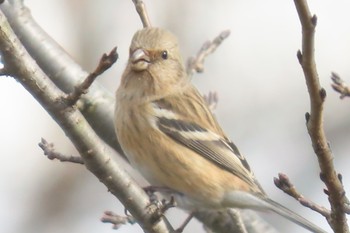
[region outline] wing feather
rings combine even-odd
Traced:
[[[160,130],[175,141],[189,148],[217,165],[239,177],[246,182],[256,187],[256,182],[244,157],[239,152],[236,146],[231,142],[215,133],[204,128],[194,122],[190,122],[178,119],[171,119],[164,117],[158,117],[157,125]]]

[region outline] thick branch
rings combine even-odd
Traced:
[[[303,70],[310,98],[310,113],[306,114],[307,124],[307,128],[312,142],[313,148],[317,156],[321,171],[321,175],[329,193],[329,199],[331,207],[331,215],[328,220],[334,232],[349,232],[346,216],[344,211],[345,197],[345,192],[341,183],[339,180],[333,164],[333,156],[328,144],[328,140],[326,138],[323,125],[323,104],[326,96],[326,92],[320,85],[315,63],[314,52],[314,41],[315,29],[317,22],[317,17],[314,15],[312,16],[308,7],[306,0],[294,0],[302,27],[302,51],[298,53],[298,58]]]
[[[23,44],[28,52],[32,56],[43,71],[47,74],[57,87],[67,93],[72,93],[75,86],[79,85],[89,74],[80,67],[34,20],[29,11],[19,0],[14,7],[7,1],[0,5],[0,8],[6,16],[12,28]],[[89,92],[82,96],[80,100],[83,103],[78,105],[79,109],[95,131],[106,142],[117,151],[125,158],[124,154],[116,138],[113,125],[114,117],[114,95],[106,91],[107,90],[95,81],[89,88]]]
[[[173,231],[164,217],[160,222],[153,218],[156,209],[145,208],[149,205],[148,197],[144,192],[124,171],[112,158],[116,156],[115,152],[108,147],[104,143],[96,134],[78,110],[71,107],[61,98],[66,95],[59,90],[41,70],[20,43],[7,23],[5,16],[0,11],[0,48],[4,64],[13,77],[25,87],[41,104],[61,127],[79,152],[83,159],[86,167],[103,183],[107,186],[108,190],[116,196],[128,209],[142,227],[148,232],[157,232],[161,233]]]

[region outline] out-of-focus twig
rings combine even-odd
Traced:
[[[333,72],[331,74],[331,78],[333,82],[331,85],[333,89],[339,93],[340,93],[340,98],[343,99],[345,97],[349,97],[350,95],[350,86],[347,85],[343,79],[341,79],[339,75]]]
[[[144,28],[149,27],[151,27],[151,23],[147,12],[146,7],[143,1],[141,0],[132,0],[135,6],[136,10],[139,15],[142,22]]]
[[[324,182],[327,188],[328,197],[331,207],[331,213],[329,218],[327,219],[334,232],[339,233],[349,232],[344,208],[346,203],[345,191],[342,184],[339,179],[334,167],[333,160],[334,158],[330,148],[324,131],[323,122],[323,108],[326,95],[325,89],[321,87],[318,76],[315,61],[315,56],[314,52],[315,48],[314,44],[315,28],[317,24],[317,19],[316,15],[311,15],[308,5],[306,0],[294,0],[295,4],[302,28],[302,50],[297,52],[297,56],[303,70],[309,94],[310,102],[310,113],[306,113],[306,121],[307,129],[311,139],[314,151],[317,156],[321,172],[322,181]]]
[[[223,31],[216,37],[211,41],[206,41],[202,46],[198,53],[194,57],[190,57],[187,62],[187,75],[192,76],[195,72],[200,73],[204,71],[204,64],[205,58],[216,50],[221,44],[230,34],[230,30],[226,30],[224,31]]]
[[[240,217],[229,210],[225,211],[226,210],[219,211],[215,210],[209,211],[199,211],[194,213],[194,215],[197,219],[201,221],[206,220],[204,223],[205,227],[216,233],[238,232],[242,233],[246,232],[253,233],[262,233],[260,232],[269,233],[277,233],[273,226],[262,220],[262,217],[257,214],[257,212],[247,209],[236,209],[239,213]],[[243,228],[241,224],[244,224]]]
[[[211,111],[214,111],[216,108],[218,104],[218,96],[217,92],[213,92],[211,91],[207,94],[203,95],[203,97],[209,107]]]

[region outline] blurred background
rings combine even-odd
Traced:
[[[226,132],[247,158],[258,179],[269,195],[274,199],[330,231],[323,217],[301,206],[274,186],[273,179],[280,172],[286,173],[302,194],[318,203],[328,207],[327,197],[321,192],[324,187],[319,178],[319,170],[305,125],[304,113],[309,109],[308,95],[302,71],[295,55],[301,44],[301,29],[293,1],[225,0],[215,1],[205,0],[179,1],[161,0],[145,0],[153,25],[166,28],[178,35],[184,60],[195,54],[206,40],[212,39],[225,29],[231,29],[231,36],[206,60],[204,73],[194,75],[193,81],[203,94],[216,90],[220,99],[215,113]],[[0,77],[0,98],[2,109],[0,116],[1,156],[0,171],[0,232],[49,232],[53,233],[70,232],[98,233],[113,232],[110,224],[103,224],[99,220],[106,209],[123,214],[123,207],[115,197],[108,193],[106,187],[82,166],[48,160],[37,145],[42,137],[55,144],[57,150],[63,153],[78,155],[62,131],[30,94],[10,77]],[[106,0],[102,1],[84,0],[26,0],[25,2],[40,25],[87,71],[93,71],[102,53],[110,51],[112,47],[117,46],[120,58],[114,67],[97,79],[113,93],[116,89],[127,60],[129,43],[134,32],[142,26],[131,0]],[[350,99],[341,100],[330,86],[330,75],[333,70],[350,84],[350,26],[349,1],[344,0],[330,1],[309,0],[310,10],[318,16],[315,51],[318,71],[321,82],[327,93],[325,108],[325,129],[335,157],[334,162],[338,172],[342,173],[346,191],[350,188],[349,152],[350,117]],[[307,232],[274,214],[262,213],[280,232]],[[166,214],[175,227],[186,218],[182,211],[172,209]],[[193,220],[185,232],[203,232],[201,224]],[[121,227],[117,232],[143,232],[136,224]]]

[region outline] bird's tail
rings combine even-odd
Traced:
[[[307,220],[301,216],[297,214],[280,204],[272,200],[267,198],[265,201],[269,204],[270,204],[270,210],[278,214],[295,223],[315,233],[328,233],[316,225]]]

